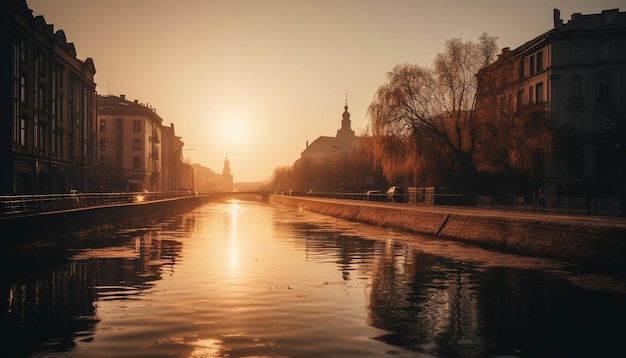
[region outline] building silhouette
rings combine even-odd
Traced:
[[[321,136],[316,139],[310,144],[307,142],[305,150],[301,152],[300,159],[306,159],[318,161],[322,161],[331,156],[343,155],[342,149],[349,153],[357,148],[359,141],[359,137],[356,136],[354,130],[351,129],[350,113],[348,111],[347,101],[342,116],[341,127],[334,137],[326,136]]]
[[[44,16],[34,16],[24,0],[0,0],[0,119],[0,194],[30,193],[54,193],[72,190],[89,191],[96,189],[97,163],[95,138],[96,100],[94,77],[96,71],[93,59],[77,60],[74,44],[67,41],[64,30],[54,30],[54,25],[46,23]]]
[[[224,162],[224,164],[221,176],[222,180],[221,181],[221,186],[223,190],[233,190],[234,188],[233,175],[231,172],[230,167],[230,162],[227,157]]]
[[[626,193],[626,79],[626,14],[618,9],[605,10],[598,14],[583,15],[575,12],[567,23],[561,19],[560,10],[554,9],[554,25],[552,29],[514,49],[504,48],[498,60],[484,70],[487,75],[500,78],[500,87],[492,91],[483,91],[477,102],[477,110],[488,106],[497,107],[501,117],[530,108],[544,115],[550,122],[554,140],[553,154],[547,161],[542,182],[552,196],[558,187],[564,187],[566,195],[613,196]]]
[[[292,185],[298,190],[332,191],[339,190],[347,191],[349,188],[362,187],[361,181],[365,180],[358,169],[357,150],[361,140],[352,129],[350,115],[346,101],[340,127],[335,136],[320,136],[311,143],[307,142],[306,147],[294,164],[298,173]]]

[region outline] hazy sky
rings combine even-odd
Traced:
[[[126,95],[127,99],[150,104],[164,120],[164,124],[174,123],[177,133],[186,144],[185,158],[221,173],[225,157],[229,158],[235,181],[268,180],[274,168],[293,164],[309,142],[322,135],[333,136],[340,127],[346,93],[353,128],[359,135],[368,125],[367,109],[378,87],[385,81],[386,74],[395,64],[410,63],[429,66],[448,39],[476,40],[482,32],[499,37],[498,46],[515,48],[553,27],[553,8],[561,9],[561,18],[567,23],[572,13],[600,13],[603,9],[626,8],[622,0],[333,0],[75,0],[26,0],[35,15],[41,15],[57,30],[63,29],[69,42],[74,42],[79,59],[93,58],[95,65],[98,94]]]

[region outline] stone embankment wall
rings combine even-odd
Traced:
[[[0,218],[0,230],[3,236],[0,242],[0,252],[5,253],[36,243],[41,246],[44,242],[58,240],[70,236],[89,235],[96,232],[107,232],[131,225],[139,221],[166,215],[180,211],[188,210],[212,200],[211,196],[201,196],[201,195],[132,203],[106,205],[24,215]]]
[[[599,265],[626,271],[626,230],[624,226],[617,226],[571,222],[543,219],[528,219],[493,215],[457,213],[445,210],[403,205],[388,206],[384,205],[366,205],[356,202],[347,202],[296,197],[271,195],[268,202],[289,206],[338,218],[465,242],[501,251],[564,260],[574,263]]]

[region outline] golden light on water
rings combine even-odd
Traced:
[[[230,200],[229,216],[230,218],[229,238],[230,242],[230,261],[231,275],[235,276],[238,274],[239,264],[238,232],[238,217],[240,213],[241,207],[238,200]]]
[[[224,355],[226,350],[221,341],[216,339],[202,339],[193,343],[194,351],[188,356],[191,358],[210,357],[227,356]]]

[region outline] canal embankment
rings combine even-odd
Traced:
[[[300,208],[304,210],[347,220],[427,235],[443,239],[455,240],[504,252],[562,260],[578,264],[599,266],[626,271],[626,220],[622,218],[613,219],[564,215],[543,215],[539,213],[528,214],[485,210],[473,208],[437,207],[397,204],[380,204],[290,196],[272,195],[269,199],[270,203]]]
[[[199,206],[212,200],[212,195],[196,195],[125,203],[103,204],[59,210],[30,213],[0,217],[0,231],[2,235],[0,242],[0,248],[4,254],[23,249],[48,245],[52,241],[58,241],[67,237],[86,236],[96,234],[103,234],[134,225],[139,222],[149,220],[158,220],[167,216]]]

